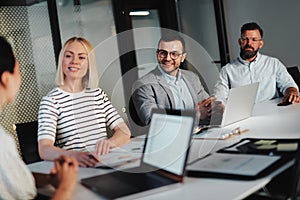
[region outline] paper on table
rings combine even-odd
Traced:
[[[255,176],[256,175],[281,158],[278,156],[255,155],[251,154],[236,154],[218,153],[214,153],[207,157],[198,161],[198,162],[194,163],[188,167],[188,170],[203,172],[222,173],[226,174],[241,175]]]
[[[95,153],[95,149],[93,148],[88,148],[88,151],[97,158],[100,162],[96,164],[95,168],[96,167],[101,167],[105,166],[112,167],[117,167],[123,164],[137,160],[141,158],[143,147],[143,143],[134,141],[120,147],[113,148],[108,154],[102,155],[98,157]]]
[[[231,131],[230,129],[220,128],[210,128],[206,130],[204,130],[201,132],[197,134],[195,134],[193,135],[193,139],[212,139],[216,140],[222,138],[223,136],[224,135],[230,132]]]
[[[228,128],[211,128],[207,130],[204,130],[202,133],[196,134],[193,136],[193,139],[213,140],[225,140],[234,137],[239,136],[249,131],[249,129],[242,129],[239,127],[238,127],[232,130]],[[236,132],[237,131],[239,132]]]
[[[241,151],[237,148],[239,147],[250,142],[250,140],[245,140],[243,141],[238,143],[233,146],[227,148],[224,150],[229,151],[239,152]]]

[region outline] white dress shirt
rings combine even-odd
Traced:
[[[271,99],[279,97],[278,88],[283,95],[286,88],[293,87],[298,88],[296,84],[290,75],[287,71],[286,67],[276,58],[265,55],[258,53],[258,54],[255,60],[251,62],[248,62],[239,57],[232,62],[227,64],[221,69],[219,79],[216,84],[214,90],[214,95],[219,100],[226,104],[230,88],[234,88],[253,83],[259,82],[259,86],[258,93],[256,98],[256,102],[262,102],[267,101]]]
[[[165,78],[167,82],[168,83],[173,95],[175,103],[175,109],[182,110],[194,109],[195,107],[192,97],[186,84],[181,75],[180,69],[179,69],[176,77],[168,74],[161,69],[161,67],[159,67],[159,69]]]

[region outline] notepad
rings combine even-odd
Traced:
[[[299,145],[299,139],[283,139],[245,138],[230,146],[224,148],[203,158],[196,160],[187,167],[187,176],[198,177],[223,178],[245,180],[251,180],[263,177],[283,166],[288,167],[292,165]]]

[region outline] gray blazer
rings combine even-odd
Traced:
[[[140,120],[144,125],[148,125],[151,120],[151,112],[153,108],[174,109],[175,105],[175,101],[171,91],[163,75],[157,67],[156,68],[141,78],[136,82],[133,90],[132,99],[137,113]],[[204,89],[198,76],[194,73],[190,71],[181,69],[182,77],[186,84],[189,89],[191,95],[193,100],[196,107],[197,103],[209,97],[208,93]]]

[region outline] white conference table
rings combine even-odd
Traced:
[[[197,159],[222,148],[237,142],[241,139],[249,137],[254,138],[300,138],[300,104],[291,105],[282,107],[276,106],[280,99],[276,99],[269,102],[255,105],[252,117],[219,130],[217,134],[222,134],[241,126],[241,129],[249,129],[249,132],[231,138],[226,140],[215,140],[193,139],[189,159],[189,163]],[[207,178],[199,178],[185,177],[184,183],[166,187],[164,191],[157,190],[151,191],[151,194],[146,193],[142,193],[137,196],[128,196],[128,199],[138,198],[145,199],[201,199],[218,199],[227,200],[242,199],[263,187],[272,180],[273,177],[288,167],[287,165],[263,178],[249,181]],[[73,199],[105,199],[80,184],[80,179],[107,173],[111,171],[106,169],[80,168],[79,172],[78,183]],[[54,164],[51,162],[43,161],[28,165],[31,171],[45,173],[49,173],[50,169]]]

